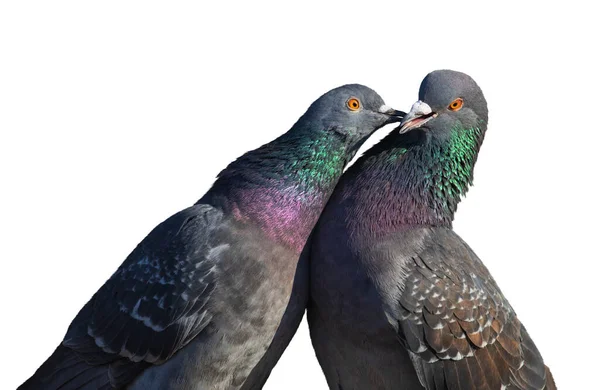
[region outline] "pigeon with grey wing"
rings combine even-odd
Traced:
[[[372,89],[359,85],[346,85],[329,92],[317,99],[288,132],[271,142],[240,157],[223,170],[210,190],[194,205],[170,217],[149,233],[84,307],[72,322],[63,341],[49,358],[20,389],[189,389],[200,390],[260,388],[296,329],[305,309],[308,291],[308,270],[301,270],[294,282],[300,254],[344,167],[364,140],[378,128],[400,119]],[[245,385],[252,370],[252,383]]]
[[[487,269],[473,251],[452,229],[452,221],[460,199],[472,184],[473,170],[487,127],[488,113],[486,101],[480,88],[468,75],[444,69],[430,73],[421,84],[418,101],[396,130],[367,152],[342,177],[314,231],[311,255],[311,300],[308,311],[312,342],[331,390],[391,389],[446,389],[499,390],[504,388],[527,390],[556,389],[552,377],[532,339]]]

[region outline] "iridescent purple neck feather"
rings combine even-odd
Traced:
[[[255,224],[270,238],[281,242],[299,252],[303,247],[309,235],[343,171],[344,166],[354,153],[350,151],[343,136],[335,134],[329,137],[323,137],[321,131],[295,129],[285,134],[272,142],[242,156],[227,167],[219,176],[212,189],[200,201],[218,205],[230,211],[237,220]],[[355,150],[359,145],[350,149]]]

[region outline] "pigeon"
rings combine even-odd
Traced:
[[[289,131],[273,141],[243,155],[222,171],[208,192],[195,204],[171,216],[151,231],[80,311],[70,325],[63,340],[50,357],[19,389],[162,389],[203,390],[261,388],[277,360],[291,339],[303,315],[308,297],[308,269],[297,272],[303,277],[294,279],[302,250],[344,168],[367,137],[386,124],[400,121],[402,114],[385,105],[381,97],[368,87],[352,84],[331,90],[314,102]]]
[[[552,377],[532,339],[486,267],[467,244],[452,229],[452,221],[459,202],[472,183],[474,166],[487,128],[488,114],[487,103],[480,88],[469,75],[451,70],[438,70],[427,75],[420,86],[419,99],[396,129],[363,155],[341,178],[313,233],[310,257],[310,298],[308,316],[312,343],[330,388],[335,390],[438,389],[484,390],[519,389],[523,390],[556,389]]]

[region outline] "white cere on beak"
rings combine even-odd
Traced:
[[[392,108],[384,104],[385,105],[383,105],[379,108],[379,112],[382,113],[387,113],[392,110]]]
[[[409,115],[413,117],[426,115],[431,114],[432,110],[430,106],[426,103],[425,102],[418,100],[420,101],[415,102],[411,108]]]
[[[402,134],[419,127],[423,125],[436,116],[436,114],[431,115],[433,112],[431,108],[428,104],[424,102],[419,100],[413,104],[409,113],[404,117],[400,123],[399,131],[401,135]]]

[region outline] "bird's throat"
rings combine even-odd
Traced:
[[[351,200],[349,221],[356,229],[362,229],[375,234],[406,228],[417,225],[436,226],[451,226],[459,202],[472,183],[474,166],[483,137],[483,130],[479,128],[462,129],[457,127],[450,132],[448,138],[442,140],[423,134],[423,139],[418,142],[395,134],[391,134],[359,160],[351,169],[352,184],[344,183],[346,198]]]

